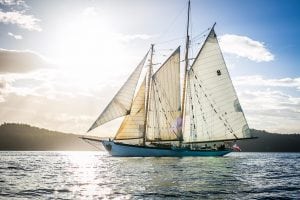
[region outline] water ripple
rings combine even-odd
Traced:
[[[300,195],[300,154],[294,153],[232,153],[225,157],[219,158],[205,158],[201,157],[189,158],[115,158],[107,156],[104,152],[0,152],[0,198],[43,199],[132,199],[298,199]]]

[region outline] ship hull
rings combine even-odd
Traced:
[[[231,152],[231,150],[192,150],[188,149],[168,148],[154,147],[131,145],[129,144],[119,143],[112,141],[101,141],[101,142],[110,155],[118,157],[176,157],[197,156],[223,156]]]

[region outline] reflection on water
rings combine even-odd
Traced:
[[[110,157],[104,152],[0,152],[0,199],[9,197],[27,199],[61,198],[66,199],[89,199],[108,198],[139,199],[143,198],[150,199],[156,198],[183,199],[205,198],[210,199],[242,199],[274,197],[293,198],[300,198],[300,154],[272,153],[232,153],[225,157],[220,158],[208,157],[162,158],[118,158]]]

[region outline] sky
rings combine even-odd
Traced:
[[[154,62],[161,63],[179,45],[184,46],[187,5],[187,0],[120,0],[80,1],[76,0],[50,1],[0,0],[0,123],[9,122],[23,123],[64,132],[84,134],[108,103],[149,49],[151,42],[155,44]],[[196,54],[209,28],[216,22],[215,30],[234,85],[250,128],[258,129],[281,133],[300,133],[300,24],[300,2],[295,0],[196,0],[191,0],[191,31],[192,44],[190,49],[191,57]],[[93,134],[114,135],[116,124],[109,124],[95,130]],[[182,56],[185,49],[181,48]]]

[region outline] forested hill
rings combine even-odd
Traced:
[[[251,129],[252,136],[257,137],[259,137],[257,139],[245,140],[241,140],[236,143],[241,147],[242,151],[257,152],[300,152],[300,134],[285,134],[271,133],[264,131],[259,130]]]
[[[54,150],[61,151],[77,151],[92,150],[96,150],[94,147],[88,144],[81,139],[80,139],[78,135],[72,134],[68,134],[30,126],[23,124],[5,123],[0,126],[0,150],[17,150],[50,151]]]
[[[55,150],[60,151],[68,150],[71,151],[93,150],[97,150],[97,149],[83,141],[78,135],[72,134],[68,134],[50,130],[38,128],[23,124],[5,123],[0,126],[0,150],[18,150],[47,151]],[[242,151],[257,152],[300,152],[300,134],[280,134],[270,133],[263,131],[251,129],[252,135],[259,138],[255,139],[238,141],[237,144],[241,147]]]

